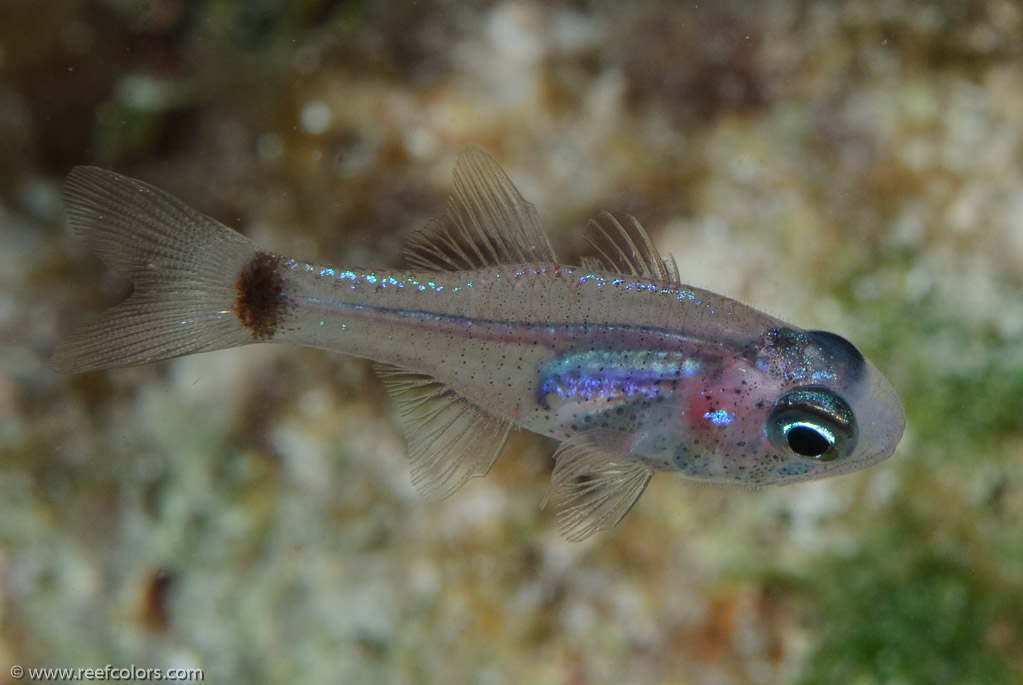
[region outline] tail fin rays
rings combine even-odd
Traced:
[[[233,309],[239,272],[257,251],[251,242],[242,235],[193,210],[175,198],[144,183],[93,167],[76,167],[69,176],[63,193],[67,218],[72,228],[109,267],[131,280],[134,290],[128,299],[88,321],[59,343],[50,363],[57,372],[70,373],[137,365],[182,355],[242,345],[254,341],[249,331],[242,325]]]

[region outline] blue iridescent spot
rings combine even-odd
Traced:
[[[735,415],[723,409],[706,412],[703,417],[715,425],[720,426],[728,425],[735,417]]]

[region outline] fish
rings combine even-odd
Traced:
[[[472,145],[458,153],[447,211],[407,237],[404,269],[320,267],[260,248],[247,238],[151,185],[96,167],[76,166],[67,177],[63,197],[67,223],[107,266],[133,283],[128,298],[85,322],[57,344],[50,364],[55,371],[70,374],[137,365],[255,343],[283,343],[344,353],[372,361],[393,402],[406,438],[412,483],[427,500],[445,499],[471,478],[487,475],[513,429],[525,429],[560,441],[543,507],[555,505],[560,535],[575,542],[619,524],[658,472],[672,472],[692,480],[753,486],[782,485],[844,474],[884,461],[893,453],[906,425],[904,411],[893,386],[853,344],[835,333],[801,329],[729,298],[683,283],[673,256],[662,256],[637,219],[605,211],[590,221],[586,236],[595,253],[573,267],[559,263],[535,209],[488,154]]]

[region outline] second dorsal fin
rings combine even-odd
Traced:
[[[406,258],[411,266],[433,270],[448,271],[474,270],[500,264],[525,263],[555,264],[554,252],[543,230],[535,206],[523,199],[507,176],[490,156],[478,148],[470,146],[459,153],[454,171],[454,192],[445,215],[410,235],[405,247]]]
[[[677,263],[671,255],[662,257],[639,222],[632,215],[624,215],[625,223],[609,212],[604,212],[590,220],[586,238],[598,253],[598,257],[584,258],[583,266],[587,268],[601,268],[612,272],[638,276],[643,278],[664,280],[676,284],[681,283]]]

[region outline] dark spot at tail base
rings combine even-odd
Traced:
[[[236,284],[237,294],[235,309],[240,322],[249,330],[256,341],[268,341],[273,337],[288,306],[287,300],[283,293],[284,285],[281,258],[264,252],[257,252],[241,270]]]

